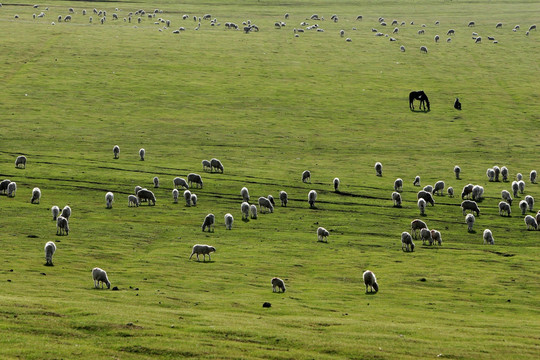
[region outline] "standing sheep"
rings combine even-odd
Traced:
[[[423,191],[430,192],[428,193],[433,193],[433,186],[431,185],[426,185],[423,189]]]
[[[524,221],[527,227],[527,230],[531,230],[533,227],[536,231],[538,228],[538,224],[536,220],[533,216],[529,215],[527,215],[524,219]]]
[[[197,204],[197,202],[198,198],[196,194],[192,193],[191,196],[191,200],[192,206],[196,206]]]
[[[23,155],[19,156],[18,156],[15,161],[15,167],[18,168],[22,165],[23,168],[27,168],[26,167],[27,158]]]
[[[202,254],[203,256],[203,263],[205,260],[205,256],[208,255],[209,257],[209,261],[211,261],[211,256],[209,255],[213,252],[217,252],[216,251],[215,247],[203,244],[197,244],[193,246],[191,256],[190,254],[189,261],[195,253],[198,262],[199,260],[199,255]]]
[[[484,191],[484,189],[483,187],[479,185],[475,185],[473,188],[472,193],[472,198],[474,201],[478,201],[482,199]]]
[[[208,227],[208,232],[214,232],[215,221],[215,217],[214,214],[211,213],[206,216],[202,225],[202,230],[204,233],[206,227],[207,229]]]
[[[428,228],[424,228],[420,230],[420,238],[422,241],[424,246],[425,244],[425,242],[428,241],[429,245],[432,245],[433,241],[432,239],[431,232]]]
[[[112,192],[107,192],[105,196],[106,204],[106,208],[110,209],[111,207],[112,209],[112,203],[114,199],[114,196]]]
[[[302,182],[306,183],[310,182],[311,174],[309,170],[305,170],[304,172],[303,170],[302,177]]]
[[[190,191],[189,190],[185,190],[183,194],[184,198],[186,202],[186,206],[189,207],[191,206],[191,195],[192,195]]]
[[[240,193],[242,197],[244,202],[249,202],[250,198],[249,192],[247,188],[248,187],[243,187]]]
[[[201,177],[199,174],[191,173],[187,176],[188,185],[192,188],[193,188],[193,184],[194,182],[197,186],[197,188],[203,188],[203,182]]]
[[[6,193],[9,183],[11,183],[12,182],[8,179],[6,179],[0,182],[0,192],[6,194]]]
[[[502,201],[498,203],[499,211],[500,216],[503,216],[503,213],[506,212],[508,217],[512,216],[511,215],[511,209],[510,205],[506,202],[504,201]]]
[[[495,178],[495,170],[494,172],[493,168],[488,168],[486,172],[486,174],[488,178],[489,182],[493,182]]]
[[[517,197],[519,189],[519,186],[517,181],[513,181],[512,184],[512,189],[514,198],[515,197]]]
[[[256,205],[252,204],[250,206],[251,219],[257,219],[258,215],[257,217],[257,209]]]
[[[506,166],[502,166],[504,167],[501,167],[501,173],[503,183],[508,181],[508,174],[509,176],[508,168]]]
[[[210,162],[211,162],[211,172],[215,170],[217,173],[218,171],[222,173],[224,172],[224,168],[220,160],[216,159],[217,158],[212,158]]]
[[[264,197],[260,197],[258,200],[259,208],[260,206],[261,213],[263,213],[263,208],[267,209],[270,213],[273,213],[274,208],[272,204],[269,199]]]
[[[203,171],[207,171],[210,170],[211,172],[211,162],[208,160],[202,160]]]
[[[401,235],[402,249],[402,251],[411,252],[413,252],[415,246],[412,240],[412,239],[411,235],[407,232],[403,232]]]
[[[537,172],[536,170],[532,170],[530,173],[530,182],[534,184],[536,183],[537,176]]]
[[[433,242],[438,244],[440,247],[442,244],[442,238],[440,232],[436,230],[431,230],[431,237]]]
[[[173,179],[173,183],[175,188],[182,187],[186,189],[189,189],[189,186],[185,179],[178,177],[176,177]]]
[[[107,284],[106,285],[109,290],[111,284],[108,278],[106,271],[96,267],[97,268],[93,268],[92,273],[95,288],[99,288],[99,284],[101,281],[101,288],[103,288],[103,284]]]
[[[520,193],[523,194],[525,189],[525,182],[523,180],[519,180],[521,181],[518,181],[518,185]]]
[[[155,188],[159,188],[159,179],[157,176],[153,178],[154,189]]]
[[[472,232],[473,231],[473,227],[475,220],[475,218],[473,214],[467,214],[465,218],[466,223],[468,227],[468,232]]]
[[[376,172],[377,177],[378,176],[382,176],[382,164],[380,162],[376,162],[374,167]]]
[[[510,194],[507,190],[502,190],[501,192],[501,196],[504,201],[508,202],[509,205],[512,205],[512,202],[513,200]]]
[[[249,216],[249,213],[250,207],[249,203],[244,201],[243,203],[242,201],[241,208],[242,216],[242,220],[248,220]]]
[[[280,191],[279,195],[281,203],[281,206],[286,207],[288,202],[288,194],[284,191]]]
[[[461,206],[463,214],[464,215],[466,214],[466,210],[470,210],[472,212],[476,212],[476,216],[479,216],[480,210],[476,202],[474,201],[468,200],[464,200],[461,204]]]
[[[416,219],[411,222],[411,232],[416,240],[418,236],[418,232],[423,228],[427,228],[427,227],[426,223],[419,219]]]
[[[447,191],[449,197],[453,197],[454,195],[454,191],[453,187],[449,187],[448,186]]]
[[[317,192],[314,190],[310,190],[308,194],[308,201],[311,209],[315,207],[315,202],[317,198]]]
[[[416,176],[414,182],[413,181],[413,186],[420,186],[420,180],[421,182],[420,176]]]
[[[51,208],[52,218],[53,216],[53,221],[57,221],[56,220],[60,213],[59,207],[57,206],[52,206]]]
[[[417,204],[420,211],[420,215],[425,215],[426,202],[423,198],[419,198]]]
[[[273,292],[285,292],[286,290],[286,288],[283,280],[279,278],[275,277],[271,279],[272,289],[273,287]]]
[[[457,180],[461,180],[460,179],[461,168],[457,165],[455,165],[454,170],[455,175]]]
[[[318,227],[317,232],[318,241],[321,242],[328,242],[327,237],[328,239],[329,233],[326,229],[322,227]]]
[[[539,210],[536,215],[536,218],[537,224],[540,224],[540,210]]]
[[[400,178],[397,178],[394,183],[394,191],[398,192],[402,192],[403,182],[404,181]]]
[[[225,225],[227,230],[232,230],[232,226],[234,221],[233,215],[229,213],[226,213],[224,217]]]
[[[392,199],[394,203],[394,207],[401,207],[402,201],[401,194],[397,192],[393,192],[392,195]]]
[[[437,181],[434,186],[433,192],[432,192],[433,194],[438,193],[442,196],[445,185],[444,181]]]
[[[529,208],[529,211],[533,212],[534,200],[534,198],[532,196],[528,195],[525,198],[525,200]]]
[[[178,189],[173,189],[172,191],[173,201],[174,203],[178,203],[179,193]]]
[[[61,215],[63,217],[69,220],[69,219],[71,215],[72,211],[70,207],[71,206],[66,205],[62,210]]]
[[[336,178],[333,179],[334,192],[339,193],[339,191],[340,179],[336,177]]]
[[[156,199],[154,193],[151,191],[146,189],[142,189],[138,191],[137,196],[139,200],[139,202],[140,204],[143,200],[148,201],[148,205],[151,206],[151,205],[155,205],[156,201]]]
[[[57,219],[57,231],[56,235],[69,235],[69,228],[68,219],[62,216],[58,216]]]
[[[491,230],[487,229],[485,229],[483,233],[483,244],[494,245],[494,239]]]
[[[268,195],[267,197],[268,199],[275,208],[275,201],[272,195]]]
[[[140,186],[135,186],[134,190],[134,194],[137,195],[138,191],[139,191],[143,188]]]
[[[17,184],[14,182],[10,182],[7,187],[7,196],[10,197],[15,197],[16,192],[17,188]]]
[[[516,179],[517,181],[521,181],[523,177],[521,173],[517,173],[516,175]]]
[[[495,166],[491,169],[493,169],[495,176],[494,180],[495,182],[499,182],[500,168],[497,166]]]
[[[118,159],[119,157],[120,149],[118,145],[115,145],[113,148],[114,159]]]
[[[430,203],[433,207],[435,203],[431,193],[423,190],[420,190],[417,195],[417,199],[421,199],[420,198],[424,199],[427,203]]]
[[[139,151],[140,160],[143,161],[145,160],[145,149],[143,148],[142,147]]]
[[[374,292],[378,292],[379,287],[374,273],[370,270],[366,270],[363,274],[363,277],[364,283],[366,287],[366,293],[368,293],[368,288],[369,286],[371,289],[370,293]]]
[[[32,191],[32,195],[31,202],[32,204],[36,203],[38,204],[40,203],[41,193],[40,189],[37,187],[35,187]]]
[[[469,198],[469,196],[472,192],[474,185],[472,184],[467,184],[469,185],[465,185],[463,188],[461,195],[462,201],[465,197]]]
[[[54,266],[52,260],[54,254],[56,250],[56,246],[54,242],[50,241],[46,243],[44,249],[45,252],[46,266]]]
[[[528,205],[526,201],[525,200],[521,200],[519,204],[519,208],[521,209],[522,215],[525,215],[526,214]]]
[[[129,195],[128,198],[128,207],[134,206],[137,207],[139,206],[139,199],[134,195]]]

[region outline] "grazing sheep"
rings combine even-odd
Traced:
[[[333,183],[334,189],[335,192],[339,192],[339,188],[340,182],[339,177],[338,179],[337,177],[333,179]]]
[[[202,160],[203,171],[208,171],[210,169],[211,171],[211,162],[208,160]]]
[[[128,198],[128,207],[134,206],[137,207],[139,206],[139,199],[134,195],[129,195]]]
[[[196,194],[192,193],[191,196],[191,200],[192,206],[196,206],[197,204],[197,202],[198,198]]]
[[[15,161],[15,167],[18,168],[22,165],[23,168],[27,167],[26,166],[27,158],[25,156],[21,155],[22,156],[18,156]]]
[[[138,191],[142,189],[142,187],[140,186],[136,186],[134,190],[134,194],[136,195]]]
[[[417,195],[417,199],[421,199],[420,198],[424,199],[427,203],[430,203],[433,207],[435,203],[431,193],[423,190],[420,190]]]
[[[286,207],[288,202],[288,194],[284,191],[280,191],[279,197],[281,202],[281,206]]]
[[[533,209],[534,203],[534,198],[532,196],[528,195],[525,198],[525,200],[528,206],[530,212],[531,211],[532,213]]]
[[[460,179],[461,169],[458,165],[455,165],[454,167],[454,171],[456,178],[457,179],[459,180]]]
[[[272,204],[269,199],[264,197],[260,197],[258,200],[259,208],[260,206],[261,213],[263,213],[263,208],[267,209],[270,213],[273,213],[274,208]]]
[[[484,189],[483,187],[479,185],[475,185],[473,188],[472,194],[472,198],[474,201],[478,201],[482,199],[483,197]]]
[[[8,179],[6,179],[0,182],[0,192],[6,194],[6,193],[9,183],[11,183],[12,182]]]
[[[427,54],[428,52],[428,50],[426,46],[421,46],[420,49],[420,51]]]
[[[402,189],[403,185],[403,180],[401,178],[397,178],[394,183],[394,190],[398,192],[400,192],[404,189]]]
[[[279,278],[275,277],[273,278],[272,278],[271,282],[273,290],[273,292],[285,292],[286,290],[286,288],[283,280]]]
[[[393,192],[392,195],[392,199],[394,203],[394,207],[401,207],[402,202],[402,198],[400,193],[396,192]]]
[[[32,191],[32,195],[31,202],[32,204],[36,203],[38,204],[40,203],[41,193],[40,189],[37,187],[35,187]]]
[[[202,254],[203,256],[203,263],[205,260],[205,256],[208,255],[209,257],[209,261],[211,261],[211,255],[209,255],[213,252],[216,252],[216,249],[212,246],[207,245],[203,244],[197,244],[193,246],[191,256],[190,254],[189,261],[195,253],[198,262],[199,261],[199,255]]]
[[[491,230],[487,229],[485,229],[483,233],[483,244],[494,245],[494,239]]]
[[[504,167],[501,167],[501,172],[502,180],[503,182],[507,182],[508,180],[508,170],[506,166],[502,166]]]
[[[427,228],[427,224],[421,220],[420,219],[416,219],[411,222],[411,233],[412,233],[414,238],[417,239],[418,233],[422,228]]]
[[[426,31],[422,29],[417,31],[418,35],[423,35],[425,32]],[[422,51],[422,48],[421,49]]]
[[[512,189],[514,198],[515,197],[517,197],[519,189],[519,186],[517,181],[513,181],[512,184]]]
[[[411,252],[413,252],[415,246],[412,240],[412,239],[411,235],[407,232],[403,232],[401,235],[402,249],[402,251]]]
[[[274,207],[275,207],[275,201],[272,195],[268,195],[267,197],[270,202],[271,202]]]
[[[228,213],[224,216],[225,225],[227,230],[232,230],[232,226],[234,221],[232,214]]]
[[[250,198],[249,192],[247,188],[245,187],[243,187],[240,193],[242,197],[244,202],[249,202]]]
[[[53,216],[53,221],[57,221],[56,220],[60,213],[60,210],[58,206],[52,206],[51,208],[52,218]]]
[[[492,168],[495,174],[494,182],[495,180],[495,182],[499,182],[500,168],[497,166],[495,166]]]
[[[62,216],[69,220],[70,217],[72,212],[70,206],[66,205],[62,210],[61,212],[61,216]]]
[[[114,159],[118,159],[119,157],[120,149],[118,145],[115,145],[113,148]]]
[[[179,192],[178,189],[173,189],[172,191],[173,201],[174,203],[178,203]]]
[[[371,271],[367,270],[363,273],[363,277],[364,283],[366,287],[366,293],[368,293],[368,287],[372,288],[371,289],[371,293],[376,292],[374,293],[378,292],[379,287],[374,273]]]
[[[436,43],[440,40],[440,36],[439,35],[435,35],[434,40]]]
[[[143,148],[142,147],[139,151],[140,160],[143,161],[145,160],[145,149]]]
[[[7,196],[10,197],[15,197],[16,192],[17,188],[17,184],[14,182],[10,182],[7,187]]]
[[[309,170],[305,170],[304,172],[303,170],[302,177],[302,182],[306,183],[310,182],[311,174]]]
[[[114,196],[112,192],[107,192],[105,196],[106,203],[106,207],[108,208],[112,208],[112,203],[114,199]]]
[[[464,199],[465,197],[469,198],[469,196],[472,192],[474,186],[473,184],[469,184],[464,186],[461,194],[461,198]]]
[[[443,245],[442,244],[442,238],[440,232],[436,230],[431,230],[431,234],[432,242],[434,243],[438,243],[439,246]],[[431,243],[430,244],[431,246]]]
[[[186,202],[186,206],[190,207],[191,205],[191,195],[192,195],[190,191],[189,190],[185,190],[183,194],[184,198]]]
[[[250,206],[251,219],[257,219],[257,209],[256,205],[253,204],[251,205]]]
[[[451,35],[455,35],[455,30],[453,29],[449,29],[446,34],[447,36]]]
[[[474,21],[471,21],[468,23],[468,27],[474,27],[475,26],[475,22]]]
[[[488,178],[489,182],[493,182],[495,177],[495,173],[494,169],[490,168],[488,168],[486,172],[486,174]]]
[[[56,250],[56,246],[54,242],[50,241],[48,241],[45,245],[44,249],[45,253],[46,265],[49,266],[53,266],[52,258]]]
[[[420,238],[422,241],[424,246],[425,244],[425,242],[428,241],[429,245],[432,245],[433,241],[431,234],[431,232],[428,228],[424,228],[420,230]]]
[[[449,187],[448,186],[447,191],[449,197],[453,197],[454,195],[454,191],[453,187]]]
[[[159,179],[157,176],[153,178],[154,189],[155,188],[159,188]]]
[[[185,187],[183,188],[189,189],[189,186],[185,179],[179,177],[175,177],[173,180],[174,187],[176,188],[181,187]]]
[[[499,213],[502,217],[505,212],[509,218],[511,215],[511,209],[510,205],[506,202],[505,201],[501,201],[498,205],[499,209]]]
[[[328,242],[327,239],[328,235],[329,237],[329,233],[325,228],[321,227],[318,227],[317,231],[318,241],[321,242]]]
[[[525,223],[527,227],[527,230],[531,230],[533,227],[536,231],[538,228],[538,224],[536,220],[533,216],[529,215],[527,215],[524,219]]]
[[[206,216],[202,225],[202,231],[204,232],[206,228],[208,228],[208,232],[213,232],[214,230],[215,222],[215,218],[214,214],[211,213],[207,215]]]
[[[513,200],[510,194],[507,190],[503,190],[502,189],[501,194],[502,199],[506,201],[510,205],[512,205],[512,202]]]
[[[425,191],[431,193],[433,192],[433,186],[431,185],[427,185],[422,189]]]
[[[211,172],[215,170],[217,173],[218,171],[222,173],[224,172],[224,168],[220,160],[216,159],[217,158],[212,158],[210,162],[211,162]]]
[[[380,162],[376,162],[374,167],[376,172],[377,177],[378,176],[382,176],[382,164]]]
[[[190,187],[193,188],[193,184],[194,182],[197,186],[197,188],[203,188],[203,183],[202,179],[200,175],[195,173],[191,173],[187,175],[187,180]]]
[[[534,24],[530,26],[528,30],[528,31],[537,30],[537,25]]]
[[[520,193],[523,194],[525,189],[525,182],[523,180],[519,180],[521,181],[518,181],[518,185]]]
[[[242,220],[247,220],[249,216],[249,213],[250,207],[249,203],[244,201],[243,203],[242,201],[241,208],[242,216]]]
[[[456,97],[454,104],[454,108],[457,110],[461,110],[462,108],[461,101],[460,103],[459,98]],[[447,41],[450,40],[452,39],[447,39]]]
[[[468,232],[472,232],[473,231],[473,227],[475,220],[475,218],[473,214],[467,214],[465,218],[465,221],[468,227]]]
[[[476,202],[474,201],[468,200],[464,200],[461,204],[461,206],[463,214],[464,215],[466,214],[466,210],[470,210],[472,212],[476,212],[476,216],[479,216],[480,210]]]
[[[540,223],[540,210],[539,210],[536,215],[536,218],[537,224]]]
[[[308,194],[308,201],[311,209],[315,207],[315,202],[317,198],[317,192],[314,190],[310,190]]]
[[[138,200],[139,198],[139,203],[143,201],[144,200],[148,201],[148,205],[155,205],[156,199],[154,194],[152,191],[145,189],[141,189],[137,194]]]
[[[502,28],[503,24],[503,23],[500,22],[496,24],[496,29],[501,28]]]
[[[413,186],[420,186],[420,176],[416,176],[414,182],[413,181]]]
[[[425,215],[426,202],[423,198],[419,198],[417,204],[421,215]]]
[[[525,200],[521,200],[519,204],[519,208],[521,209],[522,215],[525,215],[527,210],[528,206],[527,202]]]
[[[437,181],[434,186],[434,188],[432,192],[433,194],[438,193],[442,196],[445,185],[444,181]]]
[[[521,181],[523,177],[521,173],[517,173],[516,175],[516,179],[517,181]]]
[[[57,235],[61,235],[65,234],[66,236],[69,234],[69,230],[68,219],[63,216],[58,216],[57,219]]]
[[[537,171],[536,170],[532,170],[530,173],[530,180],[532,184],[536,183],[537,173]]]
[[[475,41],[475,43],[480,43],[482,41],[482,37],[478,36],[480,37],[478,37],[474,39]]]
[[[405,52],[406,51],[405,46],[401,45],[400,47],[400,51]]]
[[[103,288],[103,286],[104,282],[109,290],[111,284],[108,278],[106,271],[96,267],[97,268],[93,268],[92,273],[95,288],[99,288],[99,284],[101,281],[101,288]]]

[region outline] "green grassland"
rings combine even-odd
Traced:
[[[532,358],[540,357],[540,318],[539,231],[527,231],[515,199],[510,218],[499,216],[497,207],[502,189],[510,189],[510,183],[488,182],[486,168],[507,165],[512,181],[520,171],[527,181],[525,192],[540,200],[540,185],[528,182],[529,170],[539,169],[540,71],[540,32],[525,33],[531,24],[540,23],[540,4],[536,1],[219,1],[145,2],[52,2],[39,5],[6,3],[1,7],[0,180],[8,178],[19,185],[15,198],[0,197],[0,357],[8,359],[145,359],[150,358],[375,359],[451,358],[455,359]],[[437,196],[422,219],[442,233],[443,246],[424,246],[417,240],[415,253],[402,253],[400,235],[419,214],[412,180],[420,174],[423,186],[443,179],[459,196]],[[240,188],[247,186],[253,199],[286,190],[290,205],[246,222],[240,219]],[[196,208],[172,203],[172,179],[192,172],[202,174],[205,188],[194,190],[200,200]],[[461,188],[470,182],[486,188],[473,233],[468,233],[459,205]],[[153,176],[160,177],[156,206],[127,207],[127,198],[137,184],[151,189]],[[69,236],[57,236],[49,207],[69,204],[73,210]],[[408,92],[422,88],[431,99],[431,112],[411,112],[408,107]],[[211,262],[188,261],[192,245],[199,243],[217,247]],[[327,20],[318,22],[325,32],[308,31],[295,38],[292,30],[316,12]],[[116,291],[94,289],[90,271],[95,266],[105,269]],[[155,19],[142,18],[141,24],[123,22],[128,11],[162,9]],[[380,292],[366,295],[361,273],[368,268],[377,275]],[[395,178],[404,179],[403,208],[394,208],[390,198]],[[257,23],[261,31],[248,33],[224,29],[225,21]],[[220,158],[226,170],[221,174],[202,172],[201,159]],[[53,267],[45,267],[43,244],[52,240],[58,245]],[[207,213],[216,214],[215,233],[202,233],[200,226]],[[288,285],[286,293],[272,293],[270,279],[278,275]],[[198,32],[192,15],[217,17],[220,27],[203,20]],[[331,231],[328,244],[315,241],[318,225]],[[488,227],[494,234],[495,246],[482,245],[482,231]],[[43,193],[40,205],[30,204],[31,190],[38,185]],[[22,153],[28,157],[27,169],[15,169],[13,160]],[[229,212],[236,217],[232,232],[224,229],[223,215]],[[319,193],[315,209],[309,209],[307,194],[313,188]],[[57,22],[58,15],[67,16],[69,6],[76,10],[71,23]],[[115,192],[113,209],[105,209],[105,192]],[[102,26],[92,8],[107,10],[107,21]],[[373,28],[397,38],[396,43],[374,35]],[[171,28],[153,24],[159,16],[172,21]],[[311,170],[312,184],[301,183],[301,172]],[[341,193],[333,193],[332,178],[341,178]],[[407,23],[393,36],[393,18]],[[376,177],[373,164],[383,162],[383,177]],[[461,181],[454,178],[453,167],[458,163],[462,169]],[[455,97],[460,97],[464,110],[456,111],[452,106]],[[114,161],[111,147],[118,143],[121,157]],[[445,33],[452,27],[457,32],[449,44]],[[479,45],[471,39],[473,30],[484,39]],[[138,149],[146,148],[146,161],[139,161]],[[284,29],[274,29],[274,21],[286,21]],[[377,23],[382,15],[388,24],[386,29]],[[418,50],[423,44],[430,50],[426,55]],[[329,21],[332,14],[340,16],[337,23]],[[45,18],[32,19],[43,10]],[[186,32],[172,34],[182,25]],[[416,34],[426,24],[424,36]],[[486,40],[493,35],[499,44]]]

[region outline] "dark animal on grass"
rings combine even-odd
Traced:
[[[461,104],[458,97],[457,99],[456,97],[454,104],[454,108],[458,110],[461,110]]]
[[[429,100],[427,96],[424,92],[425,91],[411,91],[409,95],[409,106],[411,110],[414,110],[414,100],[419,100],[420,104],[419,109],[423,109],[425,111],[430,111],[430,105]]]

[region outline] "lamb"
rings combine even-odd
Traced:
[[[453,187],[449,187],[448,186],[447,191],[449,197],[453,197],[454,195],[454,191]]]
[[[444,181],[437,181],[434,186],[434,188],[432,192],[433,194],[438,193],[442,196],[445,185]]]
[[[203,171],[208,171],[209,168],[211,171],[211,162],[208,160],[202,160]]]
[[[62,210],[60,215],[68,220],[69,220],[70,217],[72,212],[70,206],[66,205]]]
[[[461,168],[457,165],[455,165],[454,170],[455,175],[458,180],[460,179]]]
[[[521,181],[523,176],[522,175],[521,173],[517,173],[516,175],[516,179],[517,181]]]
[[[529,215],[527,215],[524,219],[525,223],[527,227],[527,230],[531,230],[533,227],[536,231],[538,228],[538,224],[536,220],[533,216]]]
[[[54,242],[50,241],[48,241],[45,245],[44,250],[45,252],[46,266],[54,266],[52,260],[54,254],[56,250],[56,246]]]
[[[143,148],[142,147],[139,151],[140,160],[143,161],[145,160],[145,149]]]
[[[427,228],[427,227],[426,223],[419,219],[416,219],[411,222],[411,233],[412,233],[414,238],[417,239],[418,233],[422,228]]]
[[[440,232],[436,230],[431,230],[431,234],[432,242],[434,243],[438,243],[439,246],[443,245],[442,244],[442,238]],[[431,243],[430,244],[431,246]]]
[[[18,168],[21,166],[24,168],[26,168],[26,166],[27,158],[23,155],[21,155],[17,157],[15,161],[15,167]]]
[[[192,193],[191,196],[191,200],[192,206],[196,206],[197,205],[197,201],[198,199],[196,194]]]
[[[32,191],[32,195],[31,202],[32,204],[36,203],[38,204],[40,203],[41,193],[40,189],[37,187],[35,187]]]
[[[414,182],[413,181],[413,186],[420,186],[420,176],[416,176]]]
[[[153,178],[154,189],[155,188],[159,188],[159,179],[157,176]]]
[[[492,168],[488,168],[486,172],[486,174],[488,178],[489,182],[493,182],[495,177],[495,172]]]
[[[420,211],[420,215],[425,215],[426,202],[423,198],[419,198],[417,204]]]
[[[530,173],[530,182],[534,184],[536,183],[537,173],[537,171],[536,170],[532,170]]]
[[[525,198],[525,200],[529,208],[529,211],[533,211],[534,202],[534,198],[532,196],[528,195]]]
[[[502,166],[504,167],[501,167],[501,172],[502,180],[503,182],[507,182],[508,180],[508,168],[506,166]]]
[[[108,289],[110,289],[111,284],[108,278],[106,271],[101,269],[97,267],[92,269],[92,274],[95,288],[99,288],[99,284],[101,281],[101,288],[103,288],[103,284],[106,284]]]
[[[492,168],[495,174],[495,178],[494,180],[495,182],[499,182],[500,168],[497,166],[495,166]]]
[[[178,203],[179,192],[178,189],[173,189],[172,191],[173,201],[174,203]]]
[[[272,289],[273,287],[273,292],[285,292],[286,290],[286,288],[283,280],[279,278],[275,277],[271,279]]]
[[[512,189],[514,198],[515,197],[517,197],[519,189],[519,186],[517,181],[513,181],[512,184]]]
[[[304,172],[303,170],[302,177],[302,182],[306,183],[310,182],[311,174],[309,170],[305,170]]]
[[[154,194],[152,191],[145,189],[141,189],[137,194],[138,200],[139,198],[139,203],[144,200],[147,200],[149,206],[151,205],[155,205],[156,201],[156,199]]]
[[[401,235],[402,249],[402,251],[411,252],[413,252],[415,246],[412,240],[412,239],[411,235],[407,232],[403,232]]]
[[[527,210],[528,206],[527,202],[525,200],[521,200],[519,204],[519,208],[521,209],[522,213],[522,215],[525,215]]]
[[[211,162],[211,172],[215,169],[216,172],[219,172],[223,173],[224,169],[224,168],[220,160],[216,159],[217,158],[212,158],[210,162]]]
[[[494,245],[494,239],[491,230],[487,229],[485,229],[483,233],[483,244]]]
[[[519,180],[521,181],[518,181],[518,185],[520,193],[523,194],[525,189],[525,182],[523,180]]]
[[[14,197],[16,193],[17,187],[17,186],[16,182],[10,182],[7,187],[7,196],[10,197]]]
[[[475,218],[473,214],[467,214],[465,218],[465,220],[468,226],[468,231],[471,232],[473,231],[473,227],[475,220]]]
[[[432,246],[433,240],[431,235],[431,231],[427,228],[424,228],[420,230],[420,238],[425,246],[425,242],[428,241],[430,246],[431,244]]]
[[[119,157],[120,149],[118,145],[115,145],[113,148],[114,159],[118,159]]]
[[[232,226],[234,221],[233,215],[229,213],[226,213],[224,217],[225,225],[227,230],[232,230]]]
[[[310,190],[308,194],[308,201],[311,209],[315,207],[315,202],[317,198],[317,192],[314,190]]]
[[[427,185],[422,189],[425,191],[431,193],[433,192],[433,186],[431,185]]]
[[[420,198],[424,199],[427,203],[430,203],[433,207],[435,203],[431,193],[423,190],[420,190],[417,195],[417,199],[421,199]]]
[[[376,172],[377,177],[378,176],[382,176],[382,164],[380,162],[376,162],[374,167]]]
[[[189,189],[189,186],[185,179],[179,177],[175,177],[173,180],[173,183],[175,188],[180,187],[184,187],[185,189]]]
[[[69,228],[68,219],[62,216],[58,216],[57,219],[57,231],[56,235],[61,235],[65,234],[67,236],[69,233]]]
[[[267,197],[268,199],[275,208],[275,201],[272,195],[268,195]]]
[[[366,287],[366,293],[368,293],[368,287],[372,288],[371,289],[371,293],[376,292],[374,293],[378,292],[379,287],[374,273],[370,270],[366,270],[363,274],[363,277],[364,283]]]
[[[241,208],[242,216],[242,220],[247,220],[249,216],[249,213],[250,207],[249,203],[244,201],[243,203],[242,201]]]
[[[9,184],[11,181],[8,179],[6,179],[0,182],[0,192],[6,194],[7,189]]]
[[[245,187],[243,187],[240,193],[242,197],[244,202],[249,202],[250,198],[248,189]]]
[[[134,195],[129,195],[128,198],[128,207],[134,206],[137,207],[139,206],[139,199]]]
[[[203,183],[202,179],[200,175],[195,173],[189,173],[187,177],[188,185],[192,188],[193,188],[193,184],[194,182],[197,186],[197,188],[203,188]]]
[[[339,191],[340,179],[336,177],[336,178],[333,179],[334,192],[339,193]]]
[[[273,213],[274,208],[270,200],[264,197],[260,197],[258,200],[258,203],[261,210],[261,214],[263,212],[263,208],[267,209],[270,213]]]
[[[204,232],[206,228],[208,228],[208,232],[214,232],[215,221],[215,217],[214,214],[211,213],[206,216],[202,225],[202,231]]]
[[[281,206],[286,207],[288,202],[288,194],[284,191],[280,191],[279,196],[281,202]]]
[[[401,194],[397,192],[393,192],[392,195],[392,199],[394,203],[394,207],[401,207],[402,201]]]
[[[402,192],[403,182],[404,181],[400,178],[397,178],[394,183],[394,190],[397,192]]]
[[[321,242],[328,242],[327,239],[329,235],[329,231],[322,227],[318,227],[317,231],[318,241]]]
[[[112,208],[112,203],[114,199],[114,196],[112,192],[107,192],[105,196],[106,203],[106,207],[109,209]]]
[[[478,201],[482,199],[484,191],[484,189],[483,187],[479,185],[475,185],[473,188],[472,193],[472,198],[474,201]]]
[[[257,219],[257,209],[256,205],[253,204],[251,205],[250,206],[251,219]]]
[[[203,256],[203,263],[205,260],[205,256],[208,255],[209,257],[209,261],[211,261],[211,253],[216,251],[215,247],[203,244],[197,244],[193,246],[191,256],[190,254],[189,261],[195,253],[198,262],[199,261],[199,255],[202,254]]]
[[[474,186],[473,184],[469,184],[465,186],[464,186],[462,191],[461,198],[464,199],[465,197],[469,198],[469,196],[472,192]]]
[[[511,215],[511,209],[510,205],[506,202],[504,201],[502,201],[498,203],[500,217],[504,215],[502,214],[506,212],[508,217],[512,216]]]
[[[472,212],[476,212],[476,216],[479,216],[480,210],[476,202],[474,201],[468,200],[464,200],[461,205],[462,210],[464,215],[466,214],[466,210],[470,210]]]
[[[59,207],[57,206],[52,206],[51,208],[52,218],[53,216],[53,221],[57,221],[56,220],[60,213]]]

